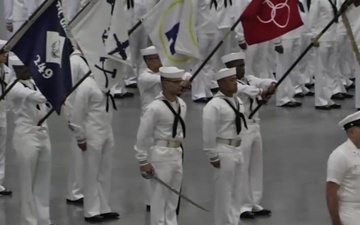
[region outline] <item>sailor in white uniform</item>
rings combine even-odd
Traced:
[[[185,102],[178,96],[182,93],[185,71],[174,67],[162,67],[159,69],[161,77],[161,82],[163,90],[145,110],[141,120],[137,135],[137,140],[134,148],[136,152],[136,157],[139,162],[141,174],[146,178],[153,176],[157,176],[176,190],[180,191],[182,180],[182,142],[186,134],[185,120],[187,109]],[[151,225],[177,225],[177,220],[176,211],[179,199],[177,195],[171,192],[163,186],[152,180],[151,216],[150,215]]]
[[[333,225],[358,225],[360,220],[360,112],[356,112],[348,116],[339,122],[339,126],[343,128],[347,135],[348,139],[334,150],[329,157],[327,167],[327,177],[326,192],[327,204]]]
[[[105,220],[109,220],[118,219],[119,214],[111,211],[109,203],[111,190],[111,181],[113,152],[115,147],[112,126],[112,108],[116,109],[114,100],[110,92],[104,93],[96,82],[94,78],[91,76],[84,80],[77,90],[73,107],[70,126],[74,132],[76,137],[78,146],[83,152],[84,162],[84,179],[83,183],[84,201],[84,216],[86,221],[93,222],[101,222]],[[112,101],[112,107],[110,104]]]
[[[28,70],[16,56],[11,56],[10,60],[16,74],[21,80],[12,88],[7,97],[11,104],[11,108],[14,113],[15,121],[15,125],[13,139],[13,146],[15,150],[18,162],[20,183],[20,200],[21,204],[20,217],[20,225],[47,225],[51,224],[49,207],[50,203],[51,156],[51,147],[47,124],[46,121],[39,126],[37,124],[45,115],[47,112],[46,98],[41,93],[31,79]]]
[[[336,72],[337,54],[336,50],[337,30],[337,26],[333,24],[315,45],[317,54],[316,58],[317,70],[315,73],[315,108],[321,110],[339,109],[342,105],[337,104],[331,99],[333,95],[341,93],[341,79]],[[310,16],[313,21],[311,34],[314,39],[321,31],[334,17],[336,6],[332,1],[326,0],[318,0],[316,1],[311,1],[310,12]]]
[[[6,154],[7,126],[7,105],[5,100],[0,100],[0,196],[12,195],[12,192],[4,187],[5,171],[5,158]],[[13,77],[13,73],[5,64],[7,60],[8,54],[5,50],[1,50],[6,43],[4,40],[0,40],[0,90],[1,90],[0,94],[4,93],[6,87],[9,83]]]
[[[237,85],[236,68],[226,68],[221,70],[216,74],[215,78],[218,82],[219,86],[219,90],[212,100],[207,103],[203,110],[203,137],[204,149],[209,159],[211,164],[214,168],[214,210],[213,208],[214,216],[213,220],[215,225],[235,225],[239,224],[241,203],[241,186],[242,166],[244,162],[243,154],[241,150],[241,130],[247,129],[246,120],[244,114],[244,106],[237,94]]]
[[[272,79],[264,79],[258,78],[252,75],[245,75],[245,53],[232,53],[222,57],[222,62],[229,68],[235,67],[238,81],[238,94],[244,105],[244,113],[248,129],[244,129],[242,133],[242,142],[241,147],[244,157],[244,162],[242,178],[242,207],[237,210],[241,210],[240,218],[245,219],[252,219],[256,216],[270,215],[271,211],[263,208],[260,204],[263,191],[263,154],[262,139],[260,131],[260,120],[257,112],[251,119],[248,119],[249,115],[256,107],[259,101],[266,100],[275,93],[275,89],[276,81]]]
[[[67,191],[66,198],[68,203],[73,204],[83,204],[83,155],[77,144],[75,135],[72,133],[72,139],[70,143],[71,157],[69,162],[68,181]],[[79,49],[75,49],[73,53],[71,54],[70,59],[71,66],[72,80],[73,85],[76,85],[80,79],[90,72],[89,67],[82,53]],[[66,100],[64,107],[64,114],[66,119],[70,124],[72,113],[73,107],[77,90],[75,90]]]

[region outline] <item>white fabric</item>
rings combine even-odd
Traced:
[[[158,52],[155,47],[156,46],[150,46],[146,48],[141,50],[141,54],[142,56],[153,55],[157,55],[158,53]]]
[[[160,67],[159,70],[161,77],[172,79],[183,78],[185,71],[181,69],[179,69],[175,67]]]
[[[236,53],[232,53],[225,55],[221,58],[223,63],[225,64],[226,63],[237,60],[245,59],[245,53],[243,52],[238,52]]]
[[[211,89],[212,80],[215,74],[215,72],[212,63],[211,59],[202,69],[192,82],[192,90],[191,88],[192,96],[192,100],[196,100],[202,98],[207,98],[213,96]],[[200,51],[202,58],[198,60],[199,59],[194,59],[193,62],[192,71],[194,72],[198,69],[212,49],[216,46],[215,39],[215,34],[211,34],[201,33],[197,30],[198,34],[198,39]]]
[[[112,125],[112,105],[109,103],[109,112],[106,112],[106,96],[101,90],[94,79],[88,76],[78,88],[76,95],[71,120],[71,124],[75,127],[74,131],[78,142],[86,141],[87,145],[87,149],[84,153],[84,217],[90,217],[112,211],[108,205],[111,183],[111,173],[114,144]]]
[[[310,12],[309,17],[310,15],[310,19],[312,22],[311,31],[312,37],[316,37],[326,26],[334,17],[334,15],[333,10],[329,1],[330,0],[319,0],[315,1],[311,1]],[[337,32],[337,27],[338,26],[334,25],[328,29],[320,39],[320,41],[334,41],[336,40]]]
[[[20,189],[21,208],[20,219],[22,225],[46,225],[51,224],[49,213],[49,206],[51,167],[51,149],[47,126],[45,121],[41,126],[37,126],[38,121],[46,114],[46,107],[45,105],[46,99],[39,91],[35,91],[32,81],[21,81],[16,84],[9,93],[8,97],[12,104],[12,108],[15,115],[15,124],[13,144],[17,157],[19,167]],[[26,84],[30,88],[24,87],[22,83]],[[35,106],[38,105],[39,109]]]
[[[160,93],[162,89],[161,82],[161,78],[159,73],[155,73],[150,70],[151,69],[147,69],[139,75],[138,80],[138,87],[140,94],[141,105],[142,113],[144,113],[146,108],[155,98]]]
[[[343,225],[357,225],[360,218],[360,185],[359,187],[360,179],[360,150],[354,145],[350,139],[349,139],[334,150],[330,156],[328,160],[327,169],[327,182],[333,182],[341,186],[338,192],[339,202],[339,210],[341,221]]]
[[[270,79],[264,79],[258,78],[252,75],[245,75],[244,78],[238,81],[238,95],[241,100],[242,100],[244,107],[244,112],[245,118],[249,117],[251,111],[255,109],[257,105],[257,103],[256,99],[260,100],[260,96],[272,83],[276,83],[276,80]],[[259,120],[258,111],[252,118],[257,121]],[[251,100],[253,101],[252,108],[251,107]],[[250,121],[247,119],[248,124]]]
[[[220,70],[215,74],[215,75],[214,79],[217,80],[217,81],[227,77],[236,75],[236,68],[224,68]]]
[[[24,2],[24,8],[26,9],[28,18],[29,18],[42,3],[45,0],[26,0],[22,1]]]
[[[25,10],[24,4],[22,0],[13,0],[13,9],[12,13],[13,27],[13,33],[15,33],[26,20],[28,18],[26,8]]]
[[[70,152],[71,158],[69,162],[67,193],[66,195],[67,199],[72,200],[77,200],[84,197],[83,192],[83,156],[81,151],[82,150],[78,148],[75,136],[72,133],[70,144]],[[89,68],[84,60],[80,51],[76,50],[71,54],[70,59],[72,78],[74,86],[89,70]],[[75,90],[66,100],[64,107],[64,113],[66,120],[70,122],[72,113],[73,106],[77,90]]]
[[[222,225],[226,224],[231,225],[237,225],[239,222],[241,203],[241,173],[244,160],[240,147],[233,147],[228,145],[215,143],[217,138],[232,139],[238,140],[241,139],[240,135],[236,134],[235,121],[235,113],[222,97],[228,99],[236,107],[238,101],[240,105],[240,112],[244,113],[244,107],[240,99],[236,96],[232,98],[226,97],[219,91],[215,96],[203,109],[203,137],[204,149],[211,162],[215,158],[220,159],[220,169],[214,168],[214,212],[213,216],[215,225]]]
[[[146,109],[141,119],[140,124],[137,135],[137,141],[135,147],[135,151],[137,152],[136,157],[141,164],[145,163],[147,162],[148,152],[149,148],[153,145],[153,140],[174,140],[182,142],[183,138],[183,132],[179,123],[177,130],[177,134],[173,139],[172,134],[172,127],[174,119],[174,115],[173,114],[162,101],[164,98],[161,92],[156,98]],[[181,115],[184,119],[186,116],[187,107],[185,103],[181,98],[177,98],[178,104],[180,104],[181,110]],[[175,111],[177,112],[178,108],[176,106]],[[168,151],[163,154],[170,154]],[[157,158],[152,158],[152,160],[157,160]],[[169,159],[173,158],[169,155]],[[177,159],[177,155],[173,160]]]
[[[347,116],[343,119],[340,121],[338,125],[339,125],[342,129],[344,125],[355,121],[358,120],[360,120],[360,111],[353,113]]]
[[[336,61],[335,63],[336,57],[336,42],[326,42],[322,41],[324,42],[320,42],[320,46],[316,49],[317,53],[317,71],[315,74],[315,106],[322,106],[334,104],[335,103],[331,100],[331,96],[337,93],[341,93],[341,82],[340,78],[336,76],[336,67],[335,69]]]
[[[217,17],[215,8],[210,9],[210,4],[211,0],[198,0],[198,8],[197,6],[198,12],[196,24],[196,29],[198,33],[211,34],[215,34],[217,30],[217,28],[216,21],[213,19]]]
[[[12,23],[13,17],[12,19],[13,9],[14,0],[4,0],[4,10],[5,22],[8,23]]]
[[[154,167],[156,175],[172,187],[179,191],[182,180],[182,148],[171,148],[156,146],[154,146],[154,140],[175,140],[182,141],[183,137],[183,132],[180,123],[178,125],[177,133],[175,138],[172,137],[172,131],[174,119],[174,115],[162,101],[164,97],[161,93],[147,108],[141,119],[137,135],[137,140],[134,148],[136,152],[136,157],[140,164],[146,164],[148,160]],[[151,225],[158,225],[162,224],[171,225],[176,225],[177,221],[176,210],[179,197],[155,181],[152,181],[151,218]],[[187,108],[185,103],[181,98],[177,98],[177,101],[170,103],[176,112],[180,104],[181,110],[181,117],[185,120]]]
[[[247,74],[252,74],[260,78],[269,78],[269,71],[270,69],[267,60],[268,55],[270,54],[269,49],[270,42],[263,42],[263,43],[251,45],[249,46],[248,47],[245,53],[246,54],[245,61],[245,65]],[[273,50],[273,48],[275,47],[271,46]]]
[[[70,22],[78,13],[86,4],[89,1],[87,0],[68,0],[66,1],[67,17]]]
[[[239,98],[235,96],[232,98],[226,97],[222,92],[218,92],[211,101],[210,100],[203,109],[203,128],[204,150],[209,158],[210,159],[216,158],[219,152],[223,152],[218,148],[218,144],[216,142],[216,138],[240,140],[241,136],[236,133],[235,114],[233,110],[223,98],[225,98],[231,102],[236,109],[238,102],[239,104],[241,113],[244,113],[244,107],[242,102]],[[225,154],[226,153],[230,152],[225,150]]]
[[[293,51],[299,52],[299,46],[298,39],[292,40],[294,39],[282,39],[282,44],[284,51],[282,54],[276,53],[277,62],[276,73],[276,77],[278,81],[290,67],[295,60],[296,56]],[[281,106],[285,104],[296,100],[292,97],[295,95],[294,79],[291,79],[291,76],[297,76],[298,69],[294,69],[290,74],[277,89],[276,96],[276,105]]]
[[[111,18],[111,5],[105,1],[95,1],[83,11],[82,16],[79,16],[77,20],[70,25],[70,30],[88,62],[95,79],[101,89],[106,92],[116,85],[123,76],[120,72],[122,71],[124,64],[110,58],[107,58],[102,64],[101,60],[107,57],[105,50],[103,33],[109,34],[107,28],[109,27]],[[102,71],[102,67],[109,72],[106,73]],[[107,38],[115,38],[110,36]]]

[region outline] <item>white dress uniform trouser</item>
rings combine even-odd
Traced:
[[[241,50],[237,43],[234,32],[231,32],[228,36],[224,41],[220,48],[216,51],[213,57],[213,66],[215,70],[215,71],[219,71],[220,69],[224,68],[224,64],[221,59],[223,56],[229,54],[233,52],[238,52]],[[215,46],[224,38],[226,34],[230,29],[231,28],[226,28],[222,29],[217,29],[217,33],[215,35],[215,45],[210,49],[208,49],[208,54],[212,51]]]
[[[181,154],[181,150],[174,148],[170,148],[154,146],[152,149],[151,163],[155,170],[156,175],[162,180],[176,190],[180,191],[182,180],[183,175]],[[177,220],[176,211],[178,203],[179,197],[175,194],[170,191],[165,187],[154,180],[152,180],[152,187],[153,193],[151,201],[151,225],[177,225]],[[166,154],[166,152],[171,152],[170,154]]]
[[[67,199],[75,201],[84,197],[83,192],[83,155],[82,150],[78,147],[77,142],[74,136],[71,137],[70,147],[71,155],[70,153],[71,158],[69,164],[68,178],[67,195]]]
[[[335,103],[331,100],[332,95],[341,91],[341,89],[335,90],[336,86],[336,81],[334,69],[335,69],[336,54],[336,47],[334,42],[327,42],[323,41],[325,42],[320,42],[320,46],[317,49],[317,71],[315,75],[315,106],[322,106],[331,105]]]
[[[360,203],[350,203],[340,202],[339,210],[341,222],[342,222],[342,225],[358,225],[360,220]]]
[[[340,34],[342,35],[338,35],[337,45],[338,59],[338,64],[337,62],[338,69],[338,73],[341,78],[342,84],[346,86],[352,85],[352,81],[350,79],[352,74],[351,65],[353,59],[352,58],[352,49],[350,41],[347,35],[345,34]],[[343,92],[346,92],[345,88],[343,88]]]
[[[269,72],[267,54],[268,56],[268,48],[269,42],[265,42],[263,43],[257,44],[248,46],[248,47],[245,53],[246,54],[245,61],[245,68],[247,72],[245,73],[249,74],[252,74],[257,77],[267,79],[265,78],[269,78]]]
[[[285,73],[290,67],[295,60],[294,59],[296,56],[293,51],[298,52],[299,47],[293,39],[286,39],[282,41],[282,44],[284,51],[282,54],[277,53],[276,79],[279,80]],[[286,77],[281,85],[278,86],[276,94],[276,105],[281,106],[289,102],[294,101],[295,89],[294,83],[297,77],[297,71],[292,71],[288,77]]]
[[[241,148],[244,156],[244,164],[243,168],[241,186],[242,184],[242,202],[241,213],[248,211],[259,211],[263,209],[259,204],[261,200],[263,191],[263,154],[262,139],[259,124],[253,123],[248,122],[248,130],[244,130],[243,132]]]
[[[206,98],[214,96],[211,91],[211,86],[213,77],[215,73],[211,59],[203,68],[193,81],[192,84],[192,100],[196,100],[202,98]],[[202,57],[201,60],[194,60],[192,72],[194,72],[198,69],[210,52],[215,46],[214,39],[215,41],[215,34],[207,33],[198,33],[198,41],[200,53]]]
[[[84,217],[91,217],[102,214],[112,212],[108,203],[110,195],[111,183],[112,165],[114,145],[114,140],[112,135],[105,139],[87,139],[87,149],[84,153],[84,199]]]
[[[5,167],[6,149],[7,131],[7,127],[5,122],[5,127],[4,124],[1,124],[0,129],[0,191],[1,191],[5,190],[6,189],[2,186],[4,182],[5,176]]]
[[[360,109],[360,79],[356,77],[355,80],[355,107],[358,109]],[[357,62],[356,60],[354,64],[353,63],[354,69],[354,74],[360,74],[360,66]],[[355,57],[355,54],[353,53],[354,56],[352,57]]]
[[[314,56],[314,51],[312,48],[303,58],[299,63],[298,65],[302,83],[305,84],[310,83],[308,84],[313,83],[314,69],[313,71],[314,65],[314,60],[313,62]],[[305,33],[301,33],[300,48],[300,53],[301,55],[310,44],[311,42],[311,36]]]
[[[34,130],[29,133],[25,133],[17,131],[22,128],[15,128],[14,134],[13,145],[18,159],[21,196],[21,225],[51,225],[49,211],[49,206],[51,170],[51,147],[49,137],[47,132]]]
[[[214,168],[214,225],[238,225],[240,217],[241,199],[241,177],[242,167],[244,160],[243,155],[240,149],[222,144],[218,144],[220,163],[220,169]]]

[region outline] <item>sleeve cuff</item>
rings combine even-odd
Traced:
[[[148,164],[150,163],[146,160],[140,160],[139,163],[140,166],[143,166]]]
[[[80,138],[82,139],[77,139],[77,143],[79,144],[83,144],[86,143],[86,139],[84,138]]]
[[[325,181],[328,182],[330,182],[335,183],[339,185],[341,185],[341,182],[334,178],[329,178]]]
[[[209,157],[210,162],[216,162],[220,160],[219,156],[218,155],[210,158]]]

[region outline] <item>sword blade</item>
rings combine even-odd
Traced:
[[[192,200],[170,186],[162,180],[156,176],[154,176],[151,178],[155,180],[159,183],[168,189],[172,192],[179,196],[179,197],[183,199],[189,203],[204,211],[209,212],[210,212],[209,210],[205,208],[193,201]]]

